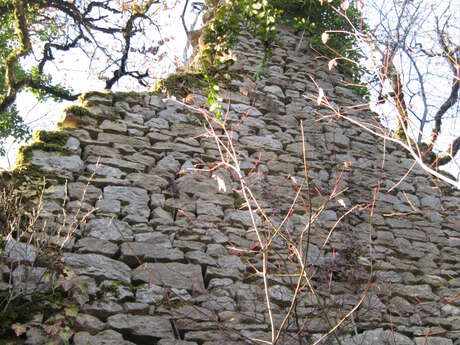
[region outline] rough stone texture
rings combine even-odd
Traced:
[[[32,157],[30,163],[40,168],[45,172],[53,172],[66,175],[64,176],[72,176],[72,173],[81,173],[84,169],[84,163],[79,156],[70,156],[62,155],[58,153],[54,152],[47,152],[39,150],[34,150],[32,153]]]
[[[64,262],[73,269],[76,273],[93,277],[100,280],[104,279],[119,280],[127,282],[131,281],[130,277],[131,271],[127,265],[121,262],[96,254],[77,254],[69,253],[64,255]]]
[[[135,343],[128,341],[124,340],[121,334],[112,330],[107,330],[96,334],[98,335],[92,336],[87,332],[82,332],[76,333],[73,339],[74,345],[134,345]]]
[[[44,203],[48,223],[60,224],[64,199],[67,213],[74,215],[79,206],[91,212],[86,218],[79,212],[77,228],[71,231],[72,236],[58,265],[70,266],[88,299],[81,307],[74,324],[73,344],[153,344],[166,345],[257,344],[252,338],[270,340],[270,321],[265,302],[262,253],[258,237],[271,240],[267,248],[268,293],[275,328],[281,325],[297,288],[299,273],[303,273],[294,314],[287,319],[279,344],[312,344],[351,311],[367,294],[355,312],[334,333],[343,345],[415,345],[424,344],[459,345],[460,307],[457,296],[460,284],[459,192],[429,177],[415,165],[406,153],[391,142],[383,142],[316,104],[317,90],[311,75],[331,102],[339,106],[363,103],[361,98],[342,84],[343,76],[320,62],[309,48],[309,39],[280,28],[278,42],[267,65],[267,73],[256,81],[249,80],[264,57],[261,43],[245,34],[235,52],[239,60],[228,68],[235,78],[219,88],[230,105],[226,123],[239,159],[242,177],[264,212],[258,211],[255,201],[250,201],[253,220],[235,172],[223,168],[215,142],[197,120],[201,115],[159,94],[107,94],[108,99],[92,95],[91,108],[96,117],[82,122],[81,128],[68,129],[70,155],[35,150],[31,164],[70,180],[51,179]],[[23,240],[9,240],[3,255],[10,266],[2,265],[0,288],[7,290],[11,273],[14,285],[21,286],[27,271],[35,278],[26,284],[28,289],[44,271],[39,249]],[[355,120],[374,125],[379,117],[367,110],[346,114]],[[205,90],[193,90],[192,104],[205,104]],[[309,186],[307,191],[303,161],[303,149],[307,153]],[[379,185],[371,221],[368,206]],[[336,337],[330,337],[320,344],[337,345]],[[297,259],[299,254],[306,258],[305,271]],[[306,145],[302,145],[300,119],[303,123]],[[341,193],[330,200],[331,192]]]
[[[6,244],[4,250],[3,256],[5,257],[8,262],[15,263],[26,262],[24,263],[32,264],[35,262],[37,255],[37,249],[31,244],[24,243],[17,241],[11,238]]]
[[[132,278],[133,282],[143,282],[166,286],[173,288],[196,290],[200,290],[204,289],[203,276],[202,277],[201,267],[193,264],[169,263],[144,263],[133,271]]]
[[[147,316],[124,314],[118,314],[109,317],[107,321],[108,326],[122,333],[130,336],[138,341],[154,341],[163,338],[174,338],[171,327],[171,324],[168,317],[161,317]]]

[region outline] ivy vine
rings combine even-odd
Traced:
[[[360,17],[358,11],[353,8],[348,8],[346,18],[336,8],[340,8],[341,0],[326,1],[310,0],[232,0],[223,5],[214,4],[214,15],[212,20],[207,26],[204,37],[206,45],[202,52],[201,61],[207,85],[207,100],[209,108],[220,119],[221,113],[217,74],[221,66],[227,62],[231,55],[231,50],[237,43],[243,28],[254,35],[262,42],[264,49],[264,58],[258,71],[263,71],[265,65],[271,54],[271,47],[277,40],[275,28],[277,23],[286,24],[299,31],[310,34],[312,47],[327,57],[332,58],[338,55],[346,58],[337,60],[339,70],[355,82],[360,79],[360,71],[357,65],[349,61],[358,61],[359,53],[353,48],[354,40],[351,36],[331,35],[326,48],[321,39],[321,35],[326,31],[346,31],[350,29],[350,24],[360,26]]]

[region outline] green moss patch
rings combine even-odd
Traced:
[[[85,116],[93,118],[97,118],[97,116],[86,108],[82,106],[76,105],[71,105],[64,110],[64,112],[66,116],[70,115],[78,117],[85,117]]]
[[[98,117],[93,113],[86,108],[82,106],[76,105],[71,105],[64,110],[64,117],[62,121],[57,124],[58,129],[72,128],[71,129],[79,127],[81,125],[85,125],[97,122]]]
[[[92,91],[82,94],[79,98],[80,103],[85,106],[98,105],[107,105],[111,106],[113,103],[113,93],[109,90],[105,91]]]
[[[183,72],[179,73],[175,73],[171,74],[166,78],[160,81],[155,85],[154,90],[156,92],[162,92],[177,96],[184,97],[193,91],[194,89],[206,87],[205,76],[202,72]]]
[[[72,154],[69,150],[65,149],[64,147],[69,137],[67,133],[59,131],[37,131],[33,133],[33,140],[31,144],[24,146],[20,147],[16,160],[15,164],[17,168],[22,168],[28,165],[29,162],[32,157],[32,150],[40,150],[48,152],[55,152],[61,154]]]

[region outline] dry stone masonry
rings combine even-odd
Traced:
[[[260,41],[244,35],[235,52],[238,60],[222,73],[221,91],[226,125],[236,151],[244,181],[265,213],[256,210],[256,203],[251,201],[252,216],[244,198],[238,176],[221,161],[229,157],[203,127],[206,123],[198,108],[204,104],[205,90],[194,89],[187,106],[164,94],[134,94],[90,93],[82,100],[87,112],[77,107],[69,111],[61,126],[69,136],[62,152],[33,149],[28,163],[48,175],[52,188],[47,188],[40,217],[46,218],[50,239],[64,246],[54,267],[65,268],[71,283],[67,294],[85,297],[73,318],[71,343],[77,345],[126,344],[193,345],[270,343],[272,338],[263,277],[263,254],[254,227],[255,223],[263,239],[272,239],[266,252],[268,294],[275,331],[284,325],[278,344],[312,344],[340,324],[321,344],[361,345],[460,345],[460,193],[427,176],[398,145],[380,140],[347,121],[334,118],[329,109],[316,105],[317,82],[333,105],[342,109],[364,102],[357,94],[341,85],[342,75],[333,71],[308,48],[308,42],[287,29],[279,29],[279,39],[264,76],[254,82],[247,77],[258,71],[263,54]],[[3,255],[3,290],[7,284],[37,281],[50,262],[42,260],[35,245],[9,240]],[[354,111],[350,117],[369,124],[378,124],[378,116],[368,111]],[[28,343],[39,343],[46,335],[37,329],[28,332]],[[296,257],[300,251],[306,254],[304,270]],[[226,143],[223,130],[216,127],[216,135]],[[299,273],[306,277],[296,292]],[[279,230],[276,236],[267,219]],[[67,223],[62,228],[64,207]],[[19,260],[22,265],[6,265]]]

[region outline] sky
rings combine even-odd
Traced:
[[[185,0],[164,0],[168,8],[163,7],[161,14],[155,17],[155,22],[160,30],[146,30],[147,34],[132,45],[133,48],[141,50],[154,42],[163,41],[153,61],[141,61],[142,54],[129,54],[138,58],[135,62],[140,71],[148,67],[152,77],[149,81],[152,87],[156,81],[175,71],[177,66],[183,66],[192,53],[190,45],[187,45],[187,36],[180,17],[184,8]],[[64,54],[54,53],[56,64],[48,63],[45,71],[53,76],[53,82],[71,86],[75,93],[104,89],[105,81],[98,79],[94,71],[89,68],[89,60],[82,50],[73,49],[71,54]],[[73,102],[64,101],[57,103],[53,101],[38,102],[32,93],[23,91],[17,97],[17,108],[24,120],[32,130],[44,129],[49,130],[56,130],[56,124],[63,114],[63,110]],[[187,6],[185,21],[188,29],[199,29],[202,24],[201,19],[201,14],[192,7],[194,1],[190,0]],[[15,158],[20,145],[10,140],[7,144],[7,157],[0,157],[0,168],[10,168],[14,166]],[[146,89],[130,78],[124,77],[113,87],[111,91],[141,91]],[[107,47],[117,42],[107,41]],[[31,55],[31,66],[35,64]]]
[[[415,8],[420,4],[418,15],[410,18],[415,21],[413,33],[407,36],[408,46],[423,46],[426,50],[441,51],[437,46],[438,39],[434,30],[436,17],[441,18],[440,22],[446,21],[449,26],[449,35],[455,46],[460,47],[460,0],[432,0],[414,1],[410,0],[407,8],[413,13]],[[452,73],[445,61],[444,57],[425,59],[424,54],[412,52],[411,55],[423,78],[423,82],[427,98],[427,105],[428,115],[433,116],[449,95],[452,83]],[[405,97],[410,113],[409,120],[409,132],[413,138],[418,138],[420,122],[415,117],[421,117],[424,111],[424,105],[421,95],[421,90],[417,72],[406,53],[396,54],[395,64],[399,71],[402,78],[402,83],[407,86],[407,93]],[[374,0],[367,1],[364,9],[370,28],[376,28],[381,22],[385,24],[378,29],[386,32],[397,25],[398,11],[404,0]],[[446,150],[455,138],[460,135],[459,101],[444,115],[442,125],[441,134],[436,144],[436,148],[442,151]],[[371,109],[380,114],[384,124],[392,128],[397,127],[395,106],[388,102],[380,105],[374,105]],[[460,154],[457,154],[456,159],[442,168],[458,179],[460,175]],[[428,143],[434,123],[431,119],[426,125],[422,134],[423,141]],[[375,99],[377,90],[372,90]],[[391,91],[387,82],[386,90]],[[366,61],[371,65],[371,61]]]

